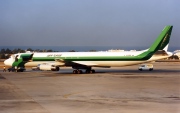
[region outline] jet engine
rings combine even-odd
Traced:
[[[40,70],[53,71],[59,71],[61,69],[59,67],[51,64],[45,63],[39,65],[38,66]]]

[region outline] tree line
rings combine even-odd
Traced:
[[[44,49],[43,50],[39,49],[34,49],[28,48],[27,50],[19,49],[21,48],[13,49],[12,50],[8,48],[4,49],[5,48],[1,49],[0,54],[0,59],[5,59],[10,58],[8,57],[12,54],[21,53],[25,53],[26,51],[37,52],[56,52],[58,51],[54,51],[51,49],[46,49],[48,50]]]

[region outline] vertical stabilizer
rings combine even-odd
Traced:
[[[165,26],[165,27],[162,31],[158,37],[152,45],[149,50],[151,51],[155,49],[157,52],[157,50],[161,50],[168,49],[168,45],[169,43],[172,30],[173,26]]]
[[[155,41],[150,47],[148,50],[137,56],[144,57],[144,59],[148,59],[152,57],[153,54],[159,50],[167,50],[171,34],[171,33],[173,26],[165,26],[165,27]]]

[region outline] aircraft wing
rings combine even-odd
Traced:
[[[97,64],[85,61],[71,61],[74,63],[87,66],[97,66]]]
[[[98,64],[86,61],[72,61],[68,62],[62,59],[55,59],[55,63],[56,61],[55,65],[64,66],[64,65],[68,66],[72,66],[76,65],[77,67],[77,65],[87,67],[99,67],[106,68],[110,68],[110,66],[99,66]]]
[[[71,61],[69,62],[62,59],[55,59],[56,62],[67,64],[73,64],[71,65],[75,64],[78,65],[91,66],[96,66],[97,64],[85,61]]]

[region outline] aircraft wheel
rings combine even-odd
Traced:
[[[95,70],[92,70],[93,73],[95,73]]]
[[[79,74],[82,74],[82,70],[77,70],[78,75]]]
[[[90,71],[91,75],[93,72],[91,69]]]
[[[86,73],[91,73],[91,74],[96,72],[94,71],[96,70],[86,70]]]
[[[73,70],[73,74],[77,74],[78,73],[77,70]]]
[[[59,71],[60,69],[60,68],[56,66],[56,71]]]
[[[86,70],[86,73],[90,73],[90,70]]]

